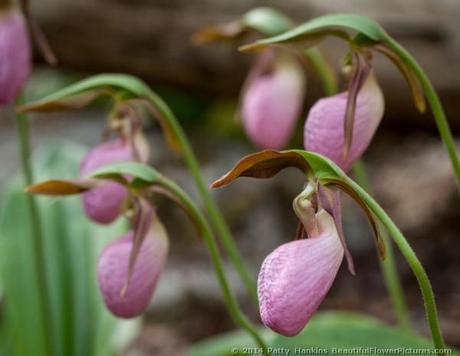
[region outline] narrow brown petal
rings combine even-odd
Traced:
[[[384,260],[386,256],[386,249],[384,241],[382,237],[378,221],[372,212],[367,205],[357,193],[348,186],[341,181],[337,179],[328,179],[325,183],[329,186],[336,187],[341,190],[348,194],[354,200],[359,204],[367,216],[370,224],[374,233],[375,242],[380,259]]]
[[[100,96],[106,94],[110,93],[106,90],[101,89],[99,90],[86,91],[86,92],[62,99],[54,101],[39,101],[19,106],[17,109],[18,112],[47,112],[64,111],[78,109],[83,107],[87,105]]]
[[[218,41],[227,40],[231,40],[236,38],[240,36],[245,32],[245,28],[244,24],[240,21],[234,21],[232,22],[214,26],[210,26],[202,29],[193,34],[192,39],[192,43],[196,45],[200,45]]]
[[[181,153],[181,147],[179,141],[179,139],[176,134],[174,129],[171,125],[170,121],[166,119],[160,110],[159,110],[147,100],[141,99],[133,99],[129,102],[136,103],[140,103],[151,113],[153,117],[157,119],[161,127],[166,141],[171,149],[177,153]]]
[[[344,145],[344,157],[346,158],[348,155],[352,144],[354,123],[356,107],[356,103],[359,92],[366,78],[370,71],[370,68],[363,57],[363,56],[355,52],[353,56],[355,60],[355,70],[352,78],[350,84],[348,91],[348,95],[344,123],[344,138],[345,136]]]
[[[310,171],[310,167],[303,156],[295,152],[282,152],[274,150],[264,150],[250,155],[243,158],[226,174],[211,184],[211,188],[215,188],[227,185],[229,184],[239,177],[269,178],[277,174],[281,170],[288,167],[295,167],[304,172]]]
[[[410,88],[414,103],[417,109],[420,113],[424,113],[426,109],[426,105],[424,93],[419,81],[415,74],[404,62],[399,56],[390,49],[384,45],[379,44],[375,46],[375,48],[393,62],[403,75],[405,78]]]
[[[133,245],[130,254],[129,258],[127,279],[125,285],[121,292],[122,297],[127,289],[129,285],[133,271],[136,260],[138,256],[144,240],[147,235],[155,217],[155,210],[148,201],[140,197],[136,202],[137,208],[137,214],[134,229]]]
[[[332,214],[339,236],[341,242],[343,246],[348,268],[351,274],[354,275],[356,274],[353,259],[346,242],[343,230],[342,215],[342,209],[340,197],[340,192],[334,191],[332,189],[325,187],[321,185],[318,185],[318,192],[319,200],[323,200],[322,204],[324,205],[325,210]]]
[[[88,190],[96,187],[102,184],[102,181],[94,179],[82,179],[78,180],[50,180],[39,183],[29,186],[25,189],[28,193],[44,195],[60,196],[80,194]]]
[[[33,17],[30,12],[29,0],[20,0],[21,7],[26,18],[28,23],[31,34],[36,42],[41,53],[45,60],[49,65],[54,66],[57,64],[57,58],[40,26]]]

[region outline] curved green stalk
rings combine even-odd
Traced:
[[[175,195],[190,214],[193,221],[197,223],[207,246],[219,283],[221,287],[227,308],[233,320],[251,335],[262,350],[268,356],[268,349],[264,341],[253,324],[247,318],[241,311],[237,301],[230,287],[225,274],[223,265],[215,239],[214,239],[212,231],[203,215],[184,191],[175,183],[161,176],[162,185]]]
[[[194,180],[213,226],[217,231],[219,237],[225,250],[228,254],[232,263],[240,276],[254,303],[258,305],[257,291],[255,282],[248,270],[245,263],[242,258],[237,247],[230,230],[226,223],[217,206],[210,194],[202,176],[198,162],[189,142],[182,128],[172,112],[162,99],[156,95],[153,91],[149,90],[149,99],[153,104],[170,124],[179,142],[181,153],[185,161]]]
[[[385,284],[391,299],[399,326],[404,330],[411,331],[410,319],[407,304],[397,270],[394,254],[393,245],[387,234],[386,230],[382,230],[381,237],[386,247],[386,257],[384,261],[380,260],[380,266],[383,273]],[[362,160],[359,160],[354,164],[352,172],[357,183],[365,190],[370,193],[372,193],[370,181],[369,182],[365,166]]]
[[[444,348],[444,343],[439,324],[435,299],[431,284],[427,275],[420,261],[411,247],[401,232],[391,219],[375,200],[362,188],[356,183],[350,179],[347,179],[347,183],[358,193],[372,211],[385,227],[396,244],[412,270],[417,280],[423,297],[426,316],[429,325],[434,346],[438,349]]]
[[[401,59],[412,69],[419,80],[425,94],[425,96],[430,105],[439,133],[449,157],[455,174],[457,186],[460,190],[460,161],[458,157],[454,141],[446,116],[439,98],[430,80],[424,71],[410,53],[406,50],[397,42],[389,36],[387,36],[385,43],[391,49],[400,56]]]
[[[27,193],[26,197],[32,229],[33,239],[34,262],[37,273],[38,279],[37,283],[39,291],[39,302],[42,321],[51,322],[51,307],[49,304],[50,299],[48,294],[46,273],[45,266],[45,255],[44,250],[42,228],[40,218],[39,210],[35,196]],[[32,167],[30,163],[30,150],[29,125],[27,115],[23,113],[16,115],[16,123],[20,157],[23,177],[26,186],[33,184],[34,180]],[[52,355],[52,346],[50,328],[44,329],[45,337],[44,343],[47,354]],[[18,106],[26,101],[21,95],[17,100]]]
[[[328,96],[332,95],[338,92],[338,85],[336,76],[333,70],[317,48],[311,48],[305,51],[305,55],[310,61],[317,73],[321,82],[323,87],[324,93]]]

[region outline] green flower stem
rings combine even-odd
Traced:
[[[435,299],[431,284],[427,275],[420,261],[402,233],[387,214],[380,206],[367,192],[351,179],[347,179],[347,183],[358,193],[372,211],[385,227],[405,258],[412,270],[417,280],[423,297],[426,316],[429,325],[434,346],[438,349],[444,348],[444,343],[439,324]]]
[[[33,241],[34,262],[38,277],[37,283],[39,291],[39,299],[41,319],[46,322],[50,322],[52,314],[47,286],[47,281],[45,265],[45,255],[44,250],[42,228],[40,218],[39,210],[35,196],[27,193],[26,198],[30,216],[33,236],[32,243]],[[32,167],[30,161],[30,140],[28,119],[26,114],[21,113],[16,115],[16,123],[19,147],[19,151],[23,175],[26,187],[33,184],[34,180]],[[45,335],[45,347],[47,355],[52,355],[52,346],[50,328],[42,331]],[[24,97],[20,96],[17,100],[17,104],[19,105],[25,102]]]
[[[310,61],[318,75],[323,87],[324,92],[328,96],[338,93],[338,85],[336,76],[334,71],[317,48],[311,48],[305,51],[305,55]]]
[[[455,174],[457,186],[460,190],[460,163],[453,138],[446,116],[439,98],[430,80],[424,71],[410,53],[406,50],[396,41],[389,36],[385,40],[386,45],[396,53],[415,73],[420,82],[425,94],[426,98],[430,105],[439,133],[449,157]]]
[[[156,95],[153,91],[149,90],[148,98],[170,124],[179,142],[181,153],[185,161],[194,180],[213,226],[217,231],[218,235],[223,246],[235,268],[240,276],[254,303],[258,305],[257,291],[255,282],[248,270],[240,254],[231,232],[213,199],[210,194],[202,176],[198,162],[189,142],[182,128],[172,112],[162,99]]]
[[[184,207],[190,215],[193,221],[197,223],[199,229],[205,241],[222,291],[227,308],[233,320],[250,334],[254,339],[258,345],[263,350],[264,354],[268,356],[268,349],[263,339],[259,334],[257,329],[247,318],[242,312],[228,282],[224,271],[224,267],[219,252],[218,247],[214,238],[212,231],[203,215],[184,191],[175,183],[164,177],[160,177],[163,186],[173,193],[174,195]]]
[[[386,247],[386,257],[384,261],[380,260],[380,266],[383,273],[384,281],[391,299],[399,326],[404,330],[410,331],[411,329],[409,313],[406,300],[398,274],[394,254],[393,245],[387,234],[386,230],[382,230],[381,237]],[[371,184],[370,184],[363,160],[359,160],[354,164],[352,172],[357,183],[365,190],[369,193],[372,194]]]

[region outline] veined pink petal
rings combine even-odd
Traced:
[[[106,182],[103,186],[96,188],[84,193],[82,197],[84,208],[86,213],[93,221],[104,224],[111,223],[119,216],[123,202],[127,196],[127,189],[120,184],[113,182]],[[88,174],[92,171],[103,166],[114,162],[132,160],[134,157],[132,148],[129,144],[124,142],[120,139],[109,141],[94,147],[87,155],[82,162],[80,168],[80,174],[83,176]]]
[[[105,165],[113,163],[119,161],[129,160],[133,159],[133,154],[131,146],[126,142],[124,142],[120,139],[116,139],[114,140],[105,142],[94,147],[90,150],[82,162],[80,166],[80,175],[86,175],[95,170]]]
[[[347,92],[342,93],[321,99],[312,106],[308,115],[304,131],[304,144],[306,150],[313,151],[325,155],[331,159],[345,171],[350,169],[355,160],[359,159],[367,148],[383,116],[384,110],[384,99],[383,94],[373,74],[371,72],[359,93],[357,98],[355,116],[353,130],[353,135],[351,148],[347,158],[344,157],[344,123],[347,100]]]
[[[83,205],[87,216],[97,223],[104,224],[109,224],[115,220],[120,215],[123,203],[127,196],[128,192],[126,188],[120,184],[113,182],[108,182],[100,187],[88,191],[82,194]]]
[[[20,92],[31,71],[31,52],[28,34],[24,18],[17,10],[8,10],[4,13],[0,13],[0,104],[7,104],[12,102]]]
[[[305,326],[324,298],[332,285],[344,256],[344,250],[339,238],[333,219],[326,211],[322,210],[317,214],[320,233],[307,239],[293,241],[282,245],[273,251],[264,261],[258,279],[258,293],[260,305],[260,311],[262,322],[276,332],[286,336],[293,336],[299,333]]]
[[[167,256],[169,243],[165,232],[151,232],[145,237],[135,263],[127,289],[123,291],[127,281],[129,266],[129,257],[133,244],[133,231],[108,244],[100,255],[98,263],[98,278],[99,284],[104,301],[110,311],[117,316],[125,318],[131,318],[140,315],[148,306],[153,293],[158,281]]]
[[[242,99],[242,117],[244,126],[247,134],[254,144],[262,148],[282,149],[288,142],[302,109],[305,84],[305,76],[300,64],[293,59],[286,56],[278,58],[274,66],[272,71],[268,73],[257,75],[249,81]]]

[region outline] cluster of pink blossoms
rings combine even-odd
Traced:
[[[141,201],[137,198],[131,197],[127,188],[119,183],[110,181],[104,181],[98,186],[82,194],[83,206],[88,217],[96,223],[105,224],[111,223],[133,204],[134,216],[132,220],[133,229],[126,234],[110,242],[103,250],[99,257],[97,272],[98,279],[103,298],[109,310],[114,314],[120,317],[129,318],[140,315],[147,308],[156,286],[167,257],[169,243],[165,232],[156,216],[154,208],[149,202]],[[148,156],[136,153],[135,141],[128,138],[120,138],[100,144],[91,150],[81,163],[80,174],[84,176],[97,169],[109,164],[123,161],[140,160],[146,163]],[[133,252],[137,243],[141,243],[134,259]]]
[[[281,245],[266,258],[259,273],[258,286],[261,318],[265,325],[284,335],[292,336],[300,332],[329,291],[345,254],[353,274],[353,265],[343,237],[341,225],[340,200],[338,193],[322,187],[306,197],[302,192],[295,201],[295,210],[305,230],[300,239]],[[82,199],[86,215],[96,223],[109,224],[134,205],[133,230],[109,243],[101,253],[98,264],[98,280],[105,303],[114,314],[121,317],[133,317],[142,313],[147,307],[157,283],[168,253],[168,241],[165,233],[156,218],[154,208],[131,197],[127,188],[117,182],[104,182],[99,186],[84,193]],[[255,145],[262,148],[282,149],[288,143],[302,110],[306,84],[302,67],[296,58],[282,52],[269,50],[260,56],[249,76],[243,91],[241,114],[246,132]],[[310,108],[304,128],[304,149],[325,155],[347,172],[368,146],[383,116],[384,106],[383,96],[370,67],[356,85],[358,89],[354,98],[348,91],[321,99]],[[0,104],[10,104],[17,96],[31,72],[31,50],[24,17],[14,7],[0,12]],[[81,176],[110,163],[133,160],[147,161],[148,157],[136,154],[134,141],[127,136],[95,146],[81,163]],[[345,127],[350,100],[354,101],[351,140],[347,148]],[[132,260],[132,252],[140,241],[136,258]]]
[[[264,324],[279,333],[288,336],[296,335],[303,329],[330,289],[345,254],[350,271],[354,273],[353,263],[342,234],[339,192],[323,187],[319,187],[307,196],[302,192],[294,202],[294,208],[304,228],[299,239],[281,245],[266,257],[259,274],[258,285],[261,318]],[[347,91],[318,100],[310,109],[304,127],[304,149],[327,156],[346,172],[350,170],[353,164],[366,150],[383,116],[384,108],[383,94],[370,67],[367,63],[365,69],[351,80],[350,88],[356,88],[354,95]],[[249,77],[245,86],[241,112],[246,133],[256,146],[267,149],[281,149],[287,145],[302,109],[304,97],[304,73],[294,58],[287,60],[285,55],[276,57],[271,53],[262,55]],[[347,147],[346,131],[347,117],[350,101],[354,101],[353,106],[351,141]]]
[[[147,308],[165,262],[168,251],[168,240],[165,232],[156,218],[154,208],[146,204],[137,204],[133,221],[133,230],[108,244],[100,255],[98,265],[98,278],[101,291],[106,305],[115,315],[128,318],[139,315]],[[25,19],[21,12],[14,5],[0,11],[0,105],[11,104],[20,93],[31,71],[31,47]],[[84,193],[82,197],[84,209],[88,217],[96,223],[109,224],[119,217],[130,203],[129,191],[122,184],[106,181],[99,186]],[[120,161],[138,160],[146,162],[148,158],[143,149],[139,149],[140,154],[136,154],[135,149],[136,140],[127,136],[103,143],[93,148],[87,155],[81,164],[80,173],[84,176],[105,165]],[[130,261],[135,239],[141,242],[132,267]]]

